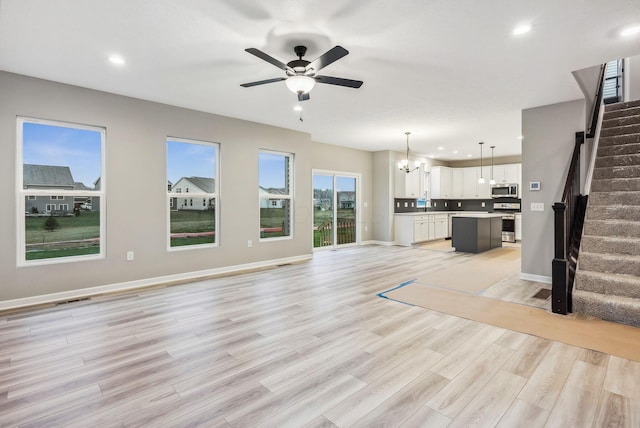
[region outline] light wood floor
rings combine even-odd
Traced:
[[[56,307],[0,315],[0,427],[136,427],[141,426],[272,427],[438,427],[442,426],[561,427],[640,426],[640,363],[379,298],[376,294],[433,269],[456,264],[464,255],[413,248],[368,246],[318,252],[310,262],[176,286],[65,304]]]

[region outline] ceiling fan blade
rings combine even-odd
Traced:
[[[286,80],[286,78],[282,77],[278,78],[275,78],[264,80],[247,83],[242,84],[239,86],[246,87],[250,87],[265,84],[281,81]]]
[[[245,51],[271,64],[283,70],[293,72],[293,70],[288,66],[286,64],[255,48],[246,48]]]
[[[298,101],[303,101],[311,99],[309,93],[298,93]]]
[[[360,88],[364,82],[358,80],[354,80],[321,75],[317,75],[313,78],[319,83],[329,84],[348,87],[355,88]]]
[[[341,46],[336,46],[331,49],[313,61],[307,66],[307,70],[313,68],[316,72],[341,58],[345,56],[349,53],[346,49]]]

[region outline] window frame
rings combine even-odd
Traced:
[[[260,154],[280,155],[289,159],[288,163],[289,167],[285,177],[285,185],[288,184],[289,194],[274,194],[268,193],[269,200],[274,199],[282,199],[289,200],[289,227],[290,231],[289,235],[283,236],[267,237],[263,237],[261,223],[261,200],[260,189],[261,185],[259,175],[258,178],[258,222],[259,242],[269,242],[294,239],[295,225],[295,212],[294,207],[295,197],[295,153],[266,149],[259,149],[258,160],[258,174],[260,167]]]
[[[220,190],[221,144],[217,142],[171,136],[167,136],[165,140],[165,155],[166,153],[165,166],[166,182],[170,180],[168,176],[168,167],[169,163],[168,144],[170,142],[209,146],[214,148],[215,152],[214,189],[214,193],[198,192],[182,192],[182,188],[175,188],[175,185],[179,180],[174,183],[171,190],[166,192],[168,202],[165,206],[167,207],[166,216],[166,247],[168,252],[194,250],[198,249],[220,247]],[[189,202],[189,207],[193,207],[193,198],[214,199],[214,243],[209,243],[171,246],[171,211],[178,209],[179,204],[173,204],[173,198],[175,198],[176,202],[182,199]]]
[[[106,127],[69,122],[58,120],[41,119],[23,116],[17,116],[16,121],[16,200],[17,215],[16,258],[16,265],[19,267],[36,266],[84,261],[105,259],[107,250],[106,225],[107,200],[106,195]],[[71,190],[55,188],[51,189],[24,189],[24,160],[23,156],[24,142],[23,128],[25,123],[29,123],[99,132],[100,136],[100,177],[100,190]],[[25,200],[34,200],[30,197],[49,197],[49,200],[63,200],[67,198],[84,197],[99,198],[100,203],[99,218],[99,227],[100,245],[98,253],[92,254],[46,258],[30,260],[26,260],[26,239]],[[54,211],[57,204],[50,203],[53,208]]]

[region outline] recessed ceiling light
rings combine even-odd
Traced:
[[[472,154],[467,154],[468,159],[469,158],[472,157]]]
[[[298,112],[301,111],[302,111],[302,106],[298,105],[294,106],[293,110]]]
[[[444,150],[444,147],[443,146],[439,146],[438,149],[439,150]]]
[[[125,63],[125,59],[120,56],[116,55],[113,55],[109,56],[109,61],[114,64],[119,65],[124,65]]]
[[[454,150],[453,153],[456,154],[458,153],[458,150]]]
[[[433,156],[435,155],[431,154],[430,153],[429,158],[433,159],[435,157]]]
[[[620,36],[625,37],[629,37],[640,33],[640,25],[636,25],[636,26],[627,27],[620,32]]]
[[[512,34],[515,35],[522,35],[529,32],[531,29],[531,25],[527,24],[520,24],[513,29]]]
[[[522,136],[518,136],[517,139],[519,140],[523,140],[524,137],[521,135]]]

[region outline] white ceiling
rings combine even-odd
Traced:
[[[314,141],[370,150],[405,150],[405,131],[411,131],[411,151],[444,160],[465,160],[468,153],[479,158],[478,140],[495,146],[495,157],[520,154],[521,109],[582,98],[581,93],[570,72],[610,60],[640,54],[640,34],[622,39],[618,34],[622,28],[640,24],[640,0],[625,0],[177,0],[0,0],[0,69],[46,79],[307,132]],[[312,60],[334,46],[341,45],[351,53],[322,70],[321,74],[365,81],[361,89],[318,84],[304,103],[303,123],[292,109],[298,102],[283,82],[248,88],[238,86],[242,83],[283,76],[285,72],[243,51],[253,46],[286,63],[294,58],[293,45],[308,45],[307,60]],[[514,37],[511,30],[519,23],[529,23],[533,29],[526,35]],[[125,66],[115,66],[107,60],[114,53],[126,59]]]

